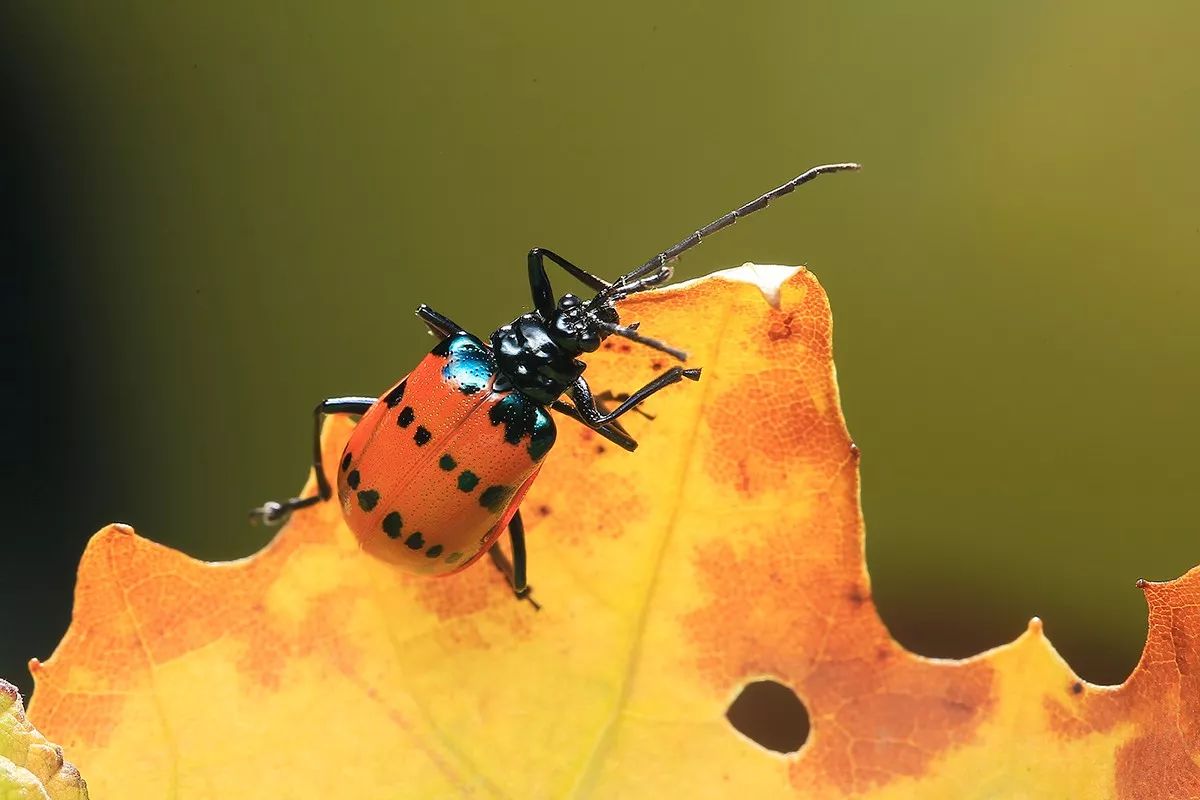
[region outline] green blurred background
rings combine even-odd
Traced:
[[[0,9],[0,137],[8,421],[0,633],[0,674],[28,689],[27,657],[47,657],[67,625],[75,564],[89,534],[112,519],[207,560],[248,555],[270,534],[244,523],[250,506],[296,489],[305,476],[310,407],[329,394],[379,392],[418,359],[430,343],[411,311],[425,301],[484,333],[527,306],[523,254],[534,244],[550,247],[606,276],[617,274],[733,206],[821,161],[861,160],[863,173],[825,178],[689,254],[679,265],[682,278],[746,261],[810,264],[832,297],[839,378],[851,431],[862,448],[869,565],[881,613],[903,644],[929,655],[962,656],[1012,639],[1036,613],[1056,645],[1085,679],[1117,683],[1137,662],[1146,616],[1135,578],[1172,579],[1200,561],[1195,488],[1200,386],[1200,66],[1197,4],[1104,2],[969,4],[933,1],[896,4],[774,2],[705,10],[691,3],[528,4],[319,4],[7,2]]]

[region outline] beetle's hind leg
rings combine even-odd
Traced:
[[[527,565],[523,523],[519,509],[509,522],[508,529],[512,554],[511,562],[501,549],[498,542],[493,543],[489,549],[488,554],[494,566],[505,578],[517,599],[527,600],[537,611],[542,608],[531,596],[532,587],[528,585],[526,578]]]
[[[304,498],[295,497],[283,502],[269,501],[251,511],[250,516],[252,522],[260,522],[267,525],[276,525],[282,523],[294,511],[330,499],[332,495],[332,488],[326,476],[323,468],[320,436],[324,417],[330,414],[363,414],[376,402],[376,398],[368,397],[341,397],[326,399],[317,405],[313,413],[313,466],[318,487],[318,494]]]

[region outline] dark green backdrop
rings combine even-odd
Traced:
[[[547,3],[359,4],[352,10],[297,3],[5,2],[0,15],[5,304],[9,473],[0,586],[0,674],[28,687],[25,659],[48,656],[67,623],[74,566],[89,534],[112,519],[206,559],[250,554],[269,534],[244,525],[246,508],[299,487],[305,473],[309,408],[328,394],[377,392],[407,369],[429,344],[411,309],[425,300],[485,333],[526,306],[523,253],[544,244],[612,276],[752,195],[822,160],[861,160],[862,174],[826,178],[685,257],[684,278],[748,260],[809,264],[832,296],[840,383],[851,431],[862,448],[869,565],[882,614],[902,643],[927,654],[961,656],[1011,639],[1037,613],[1057,646],[1086,679],[1119,682],[1136,661],[1146,624],[1135,578],[1171,579],[1199,561],[1195,496],[1200,340],[1200,61],[1195,44],[1200,8],[1190,2],[926,3],[774,3],[698,8],[694,3]]]

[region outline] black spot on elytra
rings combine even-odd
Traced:
[[[857,587],[852,587],[845,597],[850,603],[856,607],[862,606],[866,601],[866,595]]]
[[[506,395],[489,409],[489,420],[493,426],[504,425],[504,441],[517,446],[526,435],[530,436],[527,450],[534,461],[540,460],[554,444],[556,432],[553,420],[543,407],[517,392],[513,392]]]
[[[537,513],[541,516],[548,516],[551,512],[551,508],[547,505],[544,504],[537,507]]]
[[[509,498],[512,494],[512,488],[504,485],[493,485],[484,490],[481,494],[479,500],[480,505],[495,513],[504,508]]]
[[[352,470],[347,476],[347,483],[351,489],[357,489],[360,483],[360,474],[358,470]]]
[[[471,492],[479,483],[479,477],[469,470],[465,470],[458,475],[457,483],[459,489],[464,492]]]
[[[1078,695],[1082,693],[1084,689],[1083,684],[1077,681],[1072,684],[1071,689],[1072,693]]]
[[[493,426],[504,425],[504,440],[515,445],[519,443],[524,435],[532,435],[537,417],[536,413],[538,406],[519,393],[514,392],[506,395],[489,409],[489,420]]]
[[[443,546],[439,544],[428,549],[425,554],[427,558],[436,558],[440,556],[443,551]]]
[[[402,517],[398,512],[392,511],[382,520],[382,527],[384,531],[390,538],[395,539],[400,536],[402,525]]]
[[[597,454],[603,454],[607,451],[603,444],[597,444],[595,450]]]
[[[406,385],[406,380],[402,380],[385,396],[384,401],[388,408],[394,408],[404,397]]]
[[[429,442],[431,438],[431,434],[427,429],[422,426],[418,426],[416,433],[414,435],[414,441],[419,446],[423,446]]]
[[[439,461],[439,466],[442,470],[449,471],[453,470],[457,465],[457,463],[450,454],[447,453],[442,455]]]
[[[341,470],[346,471],[349,467],[351,463],[352,459],[352,454],[348,451],[344,456],[341,465]]]
[[[456,552],[449,555],[445,561],[449,564],[453,564],[457,562],[461,559],[464,554],[461,552]]]
[[[420,532],[413,532],[404,542],[407,547],[414,550],[420,550],[424,548],[425,543]]]
[[[665,366],[663,362],[658,360],[656,360],[651,363],[651,369],[657,372],[662,370]]]
[[[411,406],[406,406],[400,413],[397,420],[398,425],[403,428],[407,427],[415,420],[415,412]]]
[[[357,499],[361,509],[367,512],[372,511],[379,501],[379,493],[374,490],[365,490],[357,492]]]

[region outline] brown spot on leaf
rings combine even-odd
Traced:
[[[767,337],[772,341],[777,341],[791,337],[793,333],[792,324],[795,318],[795,311],[784,314],[779,313],[771,314],[768,319],[767,330]]]

